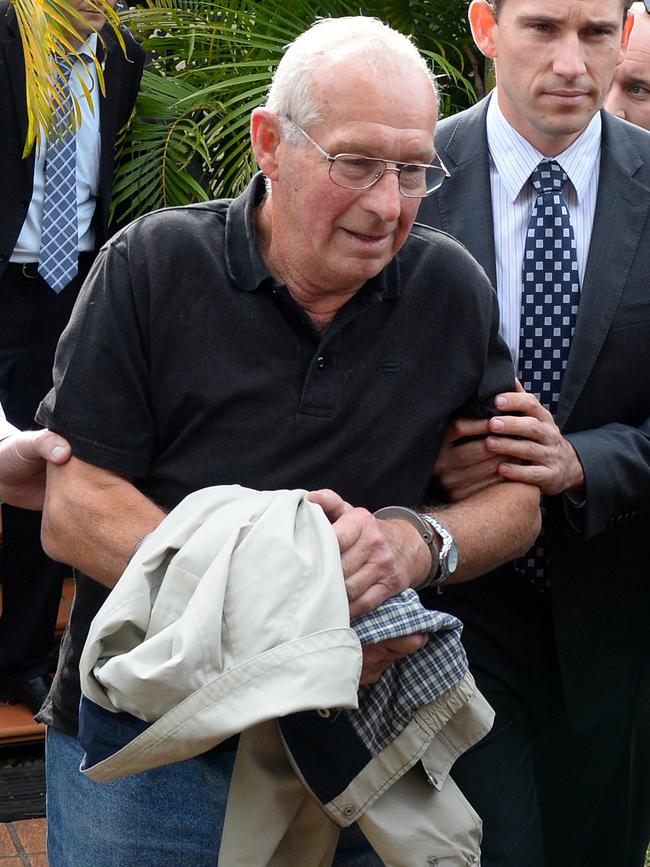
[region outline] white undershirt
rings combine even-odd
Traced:
[[[486,122],[490,162],[490,174],[495,246],[497,293],[500,311],[500,334],[508,345],[516,367],[518,358],[521,308],[521,276],[526,233],[536,194],[529,178],[533,169],[546,157],[509,125],[498,105],[496,90],[488,106]],[[602,121],[598,112],[579,138],[555,158],[569,177],[569,181],[564,190],[577,245],[577,257],[581,286],[584,278],[593,224],[598,186]]]
[[[77,150],[77,195],[79,251],[90,251],[94,249],[95,239],[92,225],[99,185],[100,151],[99,99],[100,95],[97,73],[93,62],[76,60],[70,78],[70,89],[77,99],[81,110],[81,123],[76,132]],[[36,146],[32,197],[23,226],[11,257],[11,262],[38,262],[40,249],[44,186],[45,146]],[[84,52],[89,55],[97,51],[97,33],[92,33],[78,50],[80,54]],[[82,79],[90,92],[93,106],[92,112],[81,83]]]

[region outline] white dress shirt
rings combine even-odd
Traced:
[[[13,434],[17,432],[17,429],[7,421],[1,404],[0,405],[0,440],[4,439]]]
[[[522,281],[522,266],[527,228],[536,197],[534,189],[529,180],[532,170],[546,157],[511,127],[498,106],[498,95],[496,90],[489,102],[486,121],[490,163],[490,175],[494,229],[497,291],[500,311],[500,334],[507,343],[516,367],[518,363]],[[569,181],[564,190],[576,241],[580,284],[583,282],[591,237],[599,179],[599,164],[602,123],[598,112],[582,134],[563,152],[554,158],[568,175]]]
[[[96,69],[92,61],[75,60],[70,77],[70,88],[77,100],[81,111],[81,122],[76,131],[77,151],[77,194],[79,251],[92,251],[96,245],[92,224],[99,184],[100,156],[100,134],[99,107],[100,93]],[[23,226],[10,260],[17,263],[37,262],[39,258],[45,177],[45,146],[36,146],[32,197]],[[92,33],[77,51],[90,56],[97,51],[97,33]],[[92,101],[92,111],[82,85],[82,80],[90,92]]]

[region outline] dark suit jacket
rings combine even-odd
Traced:
[[[625,707],[635,690],[640,666],[650,653],[650,348],[650,134],[603,111],[603,138],[596,212],[576,328],[556,416],[557,423],[577,451],[584,468],[587,494],[585,509],[576,512],[563,496],[549,499],[548,528],[552,603],[558,650],[569,711],[577,725],[589,725],[612,709]],[[417,220],[443,229],[462,241],[495,283],[495,256],[484,102],[439,124],[435,144],[451,175],[435,195],[423,201]]]
[[[15,12],[8,0],[0,0],[0,276],[4,270],[20,233],[32,195],[34,160],[34,148],[26,159],[21,158],[27,131],[27,116],[25,90],[25,72],[21,41]],[[127,49],[126,58],[112,30],[107,25],[102,32],[106,45],[98,47],[98,55],[103,62],[107,96],[100,95],[99,103],[101,144],[99,194],[94,220],[97,250],[109,236],[108,218],[114,171],[115,140],[120,130],[130,116],[139,87],[145,54],[128,30],[122,29]]]

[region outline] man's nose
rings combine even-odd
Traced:
[[[586,65],[584,59],[581,41],[577,33],[569,33],[557,42],[553,63],[553,72],[566,80],[570,81],[574,80],[586,72]]]
[[[399,170],[394,168],[387,168],[381,178],[371,187],[366,192],[367,207],[382,218],[386,222],[396,221],[401,213],[402,199],[399,187]]]

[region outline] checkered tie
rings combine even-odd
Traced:
[[[72,66],[67,59],[57,58],[57,78],[61,86],[61,103],[55,106],[52,140],[48,142],[45,163],[45,183],[43,207],[41,244],[38,267],[38,272],[57,294],[77,275],[78,259],[77,189],[76,180],[76,137],[71,125],[73,107],[69,89],[69,79]]]
[[[522,273],[523,279],[519,361],[519,377],[525,389],[535,395],[543,406],[554,415],[557,408],[563,374],[566,367],[577,316],[580,290],[575,238],[563,192],[568,177],[556,161],[542,161],[532,173],[531,181],[537,193],[527,232]],[[546,560],[544,544],[544,528],[534,546],[518,564],[520,571],[537,582],[544,579]]]

